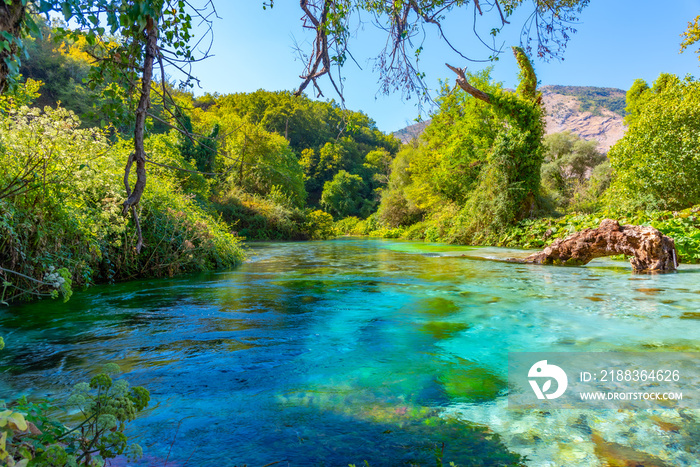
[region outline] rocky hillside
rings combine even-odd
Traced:
[[[543,86],[541,90],[545,107],[547,111],[546,124],[546,134],[569,131],[587,140],[596,140],[600,151],[607,153],[610,147],[624,135],[626,128],[623,121],[625,102],[625,91],[620,89],[576,86]],[[407,127],[394,133],[404,144],[419,136],[430,122],[424,121]]]

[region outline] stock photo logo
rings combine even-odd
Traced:
[[[558,366],[547,363],[547,360],[541,360],[534,364],[530,369],[528,373],[528,378],[536,378],[528,380],[537,398],[541,400],[546,399],[555,399],[563,395],[568,385],[568,379],[566,373]],[[557,384],[555,391],[550,393],[553,379]],[[542,386],[539,385],[538,380],[544,380]]]

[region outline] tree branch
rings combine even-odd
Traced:
[[[458,76],[456,80],[457,84],[465,91],[474,97],[487,103],[491,104],[491,96],[487,93],[476,88],[469,83],[465,75],[464,70],[452,66],[448,64],[445,65]]]

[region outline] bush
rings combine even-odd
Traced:
[[[331,238],[337,234],[333,226],[333,217],[329,214],[320,210],[316,210],[309,213],[307,217],[306,230],[310,238],[315,240]]]
[[[92,201],[84,199],[85,192],[92,183],[89,164],[103,156],[109,145],[99,131],[78,129],[80,122],[72,113],[62,109],[32,109],[23,107],[10,111],[0,122],[0,163],[3,167],[0,176],[0,275],[4,282],[4,298],[36,296],[50,296],[57,288],[46,279],[53,271],[65,268],[70,271],[74,285],[85,285],[92,282],[95,266],[100,256],[100,250],[94,230],[99,221],[86,224],[78,211],[84,211]]]
[[[394,190],[391,189],[383,191],[380,205],[377,213],[382,223],[390,227],[408,226],[421,220],[423,212],[405,197],[404,193],[400,190]]]
[[[266,197],[254,194],[245,193],[241,188],[234,187],[222,195],[218,195],[213,198],[213,206],[221,215],[224,220],[236,230],[236,235],[242,238],[257,240],[302,240],[310,238],[304,226],[307,221],[305,211],[285,204],[285,196],[275,190]]]
[[[114,278],[128,279],[143,275],[156,277],[169,276],[182,273],[234,267],[242,262],[243,256],[240,244],[241,239],[233,234],[225,224],[203,210],[194,200],[194,195],[181,193],[166,181],[161,180],[149,189],[148,196],[143,198],[140,216],[144,240],[144,247],[141,254],[136,254],[133,245],[134,230],[129,228],[119,235],[112,238],[104,252],[103,263],[114,270]]]
[[[335,222],[334,227],[336,231],[340,234],[352,235],[356,235],[355,230],[358,224],[361,222],[359,218],[352,216],[350,216]]]

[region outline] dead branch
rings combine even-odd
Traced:
[[[490,104],[491,102],[491,98],[489,94],[476,88],[469,83],[465,75],[464,70],[452,66],[448,64],[445,65],[458,76],[456,80],[457,84],[465,91],[474,97],[483,101]]]

